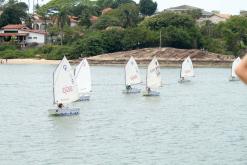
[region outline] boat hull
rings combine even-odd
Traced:
[[[229,81],[238,81],[240,80],[236,77],[230,77]]]
[[[80,95],[79,101],[89,101],[90,99],[90,95],[82,95],[81,97]]]
[[[187,83],[191,81],[187,79],[186,79],[180,79],[179,78],[178,83]]]
[[[160,96],[160,92],[155,91],[151,91],[149,92],[145,91],[143,94],[143,96]]]
[[[141,89],[133,88],[131,89],[122,91],[124,92],[122,93],[129,94],[136,94],[141,92]]]
[[[63,108],[51,109],[48,110],[49,114],[49,115],[60,116],[66,116],[75,115],[79,115],[80,111],[80,108],[72,108],[67,107]]]

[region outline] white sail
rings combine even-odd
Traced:
[[[90,67],[85,57],[76,68],[75,71],[75,77],[78,87],[79,94],[84,93],[89,93],[92,89],[91,80],[91,76]]]
[[[161,85],[161,80],[160,67],[158,61],[156,57],[154,57],[152,61],[150,63],[148,67],[147,74],[147,80],[146,85],[148,88],[155,89],[159,88]]]
[[[141,83],[141,81],[140,72],[137,64],[134,58],[133,59],[132,55],[125,67],[125,81],[126,85],[133,85]]]
[[[186,77],[193,77],[194,75],[193,65],[191,60],[190,57],[187,57],[182,64],[181,73],[181,75],[180,76],[185,78]]]
[[[54,100],[54,104],[61,103],[70,103],[75,101],[78,100],[78,91],[77,87],[72,70],[72,69],[66,57],[64,57],[56,69],[53,74],[53,86]]]
[[[238,66],[241,61],[240,57],[237,58],[237,60],[236,58],[232,64],[232,67],[231,76],[237,78],[239,77],[237,76],[235,71],[237,66]]]

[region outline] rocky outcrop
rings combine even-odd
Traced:
[[[91,64],[125,64],[131,56],[133,56],[139,64],[148,64],[155,55],[158,58],[160,65],[167,66],[180,66],[182,61],[188,56],[190,56],[195,66],[229,66],[232,62],[234,60],[234,56],[233,56],[218,54],[196,49],[185,49],[165,48],[146,48],[142,49],[137,49],[135,50],[118,52],[99,55],[97,56],[89,57],[88,60]]]

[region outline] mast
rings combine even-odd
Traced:
[[[231,78],[233,78],[232,72],[233,70],[233,62],[232,64],[231,71],[230,76],[231,74]]]
[[[147,68],[146,75],[146,91],[148,86],[147,85],[147,78],[148,74],[148,70]]]
[[[55,76],[54,75],[54,71],[53,73],[53,104],[55,104],[55,91],[54,86],[55,86],[54,82],[56,82],[54,80]]]
[[[181,77],[182,71],[182,63],[181,65],[180,74],[180,78],[183,78]]]
[[[126,81],[126,68],[124,66],[124,72],[125,78],[124,82],[125,80],[125,88],[127,86]]]

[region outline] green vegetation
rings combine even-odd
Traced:
[[[28,9],[28,7],[24,2],[20,2],[13,0],[9,0],[7,4],[3,6],[3,12],[0,16],[0,27],[4,26],[8,24],[21,24],[22,22],[22,20],[28,20],[28,14],[26,13]]]
[[[84,0],[52,0],[44,6],[39,7],[38,12],[41,15],[54,21],[54,24],[46,27],[49,34],[49,44],[43,46],[38,48],[27,48],[23,50],[14,46],[0,46],[0,58],[36,57],[36,55],[43,58],[52,59],[61,59],[65,54],[69,59],[77,58],[81,56],[91,56],[103,53],[108,53],[112,52],[130,50],[139,48],[156,47],[160,46],[160,32],[161,38],[162,47],[169,47],[189,49],[205,49],[212,52],[224,54],[233,54],[236,56],[243,55],[247,47],[247,17],[237,16],[233,16],[226,21],[218,24],[214,24],[209,21],[204,22],[199,25],[196,21],[201,16],[201,11],[196,10],[179,14],[180,13],[163,12],[154,14],[157,8],[157,4],[152,0],[140,0],[140,3],[138,4],[131,0],[100,0],[96,1]],[[26,6],[22,3],[12,0],[3,7],[3,13],[0,17],[0,27],[10,23],[20,23],[20,20],[27,19]],[[78,26],[74,27],[70,27],[70,20],[68,16],[74,16],[78,18]],[[112,8],[105,12],[101,12],[107,8]],[[15,13],[10,12],[14,7]],[[93,15],[96,20],[92,22]]]
[[[154,14],[157,8],[157,3],[152,1],[153,0],[140,0],[140,5],[139,3],[140,9],[141,14],[148,16],[150,16]]]

